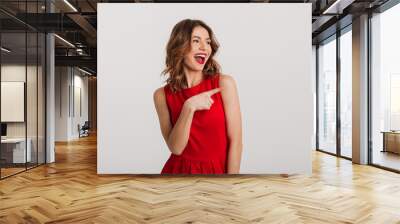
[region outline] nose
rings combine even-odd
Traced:
[[[200,44],[200,49],[205,50],[206,43],[203,41],[201,41]]]

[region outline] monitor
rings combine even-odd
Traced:
[[[7,124],[5,123],[1,123],[1,136],[7,136]]]

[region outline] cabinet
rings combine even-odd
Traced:
[[[1,154],[1,160],[5,162],[3,163],[10,164],[19,164],[27,162],[31,162],[32,155],[31,150],[31,148],[32,142],[30,138],[27,139],[27,146],[25,151],[25,138],[8,138],[6,139],[2,139],[1,142],[2,151]]]
[[[389,131],[387,132],[382,132],[383,134],[383,152],[390,152],[400,154],[400,132]]]

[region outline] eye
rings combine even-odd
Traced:
[[[194,39],[193,42],[198,43],[200,41],[198,39]]]
[[[206,43],[209,45],[211,45],[211,42],[209,41]]]

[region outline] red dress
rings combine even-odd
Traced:
[[[226,173],[228,145],[225,115],[221,93],[219,92],[211,96],[214,102],[209,110],[200,110],[195,112],[192,121],[188,142],[183,152],[179,155],[171,154],[163,168],[161,174],[222,174]],[[219,75],[209,76],[205,75],[205,79],[195,86],[178,91],[173,93],[167,84],[164,88],[164,90],[172,124],[174,126],[179,117],[184,102],[190,97],[209,90],[219,87]]]

